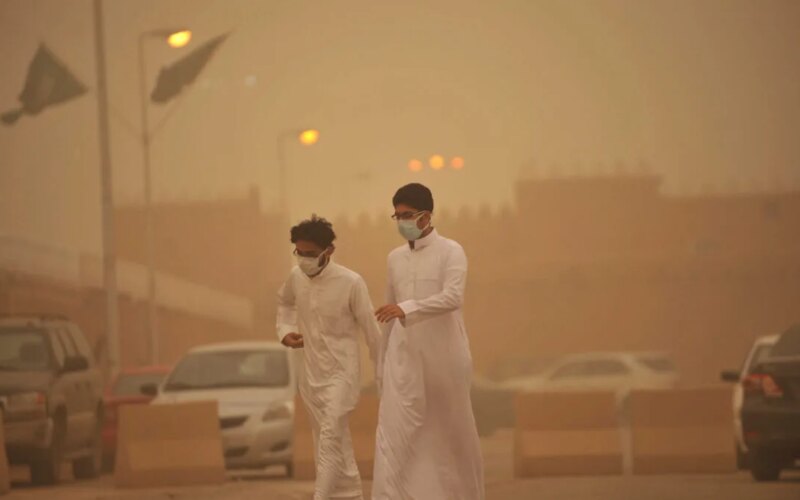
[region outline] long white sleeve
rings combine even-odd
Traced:
[[[451,248],[446,257],[443,288],[441,292],[432,295],[424,299],[413,300],[407,300],[398,304],[405,314],[404,325],[409,326],[434,316],[448,313],[461,308],[463,304],[467,273],[467,258],[461,246],[456,245]]]
[[[298,333],[297,318],[297,310],[295,300],[295,292],[293,284],[293,276],[291,275],[279,290],[277,296],[278,301],[277,308],[277,336],[282,343],[284,337],[289,333]]]
[[[369,295],[367,287],[363,279],[359,278],[352,287],[350,304],[351,312],[364,335],[370,353],[370,357],[374,366],[377,366],[382,334],[380,328],[374,315],[374,308]]]

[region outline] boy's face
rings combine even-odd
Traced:
[[[398,221],[403,220],[417,220],[416,224],[419,229],[423,229],[427,227],[431,217],[430,211],[422,211],[410,206],[401,203],[395,206],[395,211],[393,218]]]

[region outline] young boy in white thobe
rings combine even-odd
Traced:
[[[376,445],[374,478],[372,500],[478,500],[484,498],[484,479],[480,445],[470,399],[472,363],[462,312],[468,260],[458,242],[440,236],[431,223],[434,205],[431,190],[420,184],[410,184],[399,189],[393,199],[398,231],[408,242],[389,254],[387,304],[376,311],[376,318],[390,327],[382,343],[382,389]]]
[[[372,360],[375,362],[380,339],[379,327],[373,315],[373,307],[364,281],[358,274],[332,261],[335,235],[331,224],[324,219],[314,216],[291,229],[291,240],[298,263],[278,293],[278,335],[283,344],[291,348],[303,348],[304,368],[300,373],[299,390],[311,420],[315,449],[316,478],[314,500],[361,499],[363,495],[359,473],[354,456],[347,418],[355,407],[360,394],[359,348],[357,330],[361,330],[365,336]]]

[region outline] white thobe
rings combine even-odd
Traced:
[[[361,499],[363,494],[359,473],[353,451],[347,417],[356,406],[360,393],[360,355],[357,331],[362,329],[374,363],[380,342],[380,330],[374,317],[374,310],[364,281],[358,274],[331,261],[318,276],[309,278],[296,266],[278,293],[278,335],[281,340],[289,333],[295,332],[303,335],[304,368],[300,371],[299,390],[310,417],[315,448],[316,479],[314,500],[334,498]]]
[[[472,361],[462,313],[462,307],[467,271],[467,258],[457,242],[441,237],[435,230],[426,237],[416,241],[413,250],[408,244],[391,252],[388,259],[388,302],[399,306],[405,313],[404,321],[394,320],[382,341],[382,395],[380,403],[372,500],[476,500],[484,498],[483,464],[470,396]]]

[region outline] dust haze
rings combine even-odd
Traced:
[[[388,251],[404,243],[390,217],[394,190],[413,181],[431,187],[436,204],[433,221],[440,233],[461,243],[470,259],[465,312],[477,388],[504,394],[475,412],[482,435],[514,427],[513,394],[540,391],[721,388],[720,370],[740,368],[757,337],[782,332],[800,320],[800,5],[793,1],[463,1],[345,2],[229,0],[104,1],[111,186],[110,233],[117,276],[119,368],[175,364],[192,346],[236,340],[275,340],[275,294],[293,264],[288,228],[313,213],[330,219],[337,234],[335,260],[364,276],[374,303],[383,305]],[[0,4],[0,111],[24,109],[18,121],[0,126],[0,314],[62,313],[80,325],[107,375],[111,374],[103,260],[104,236],[93,9],[91,0],[3,0]],[[43,43],[88,91],[37,112],[25,111],[21,99],[31,61]],[[190,82],[163,104],[149,99],[161,72],[217,36],[228,34]],[[139,41],[143,33],[191,29],[189,44],[174,49],[158,36],[142,37],[145,95],[141,95]],[[145,192],[142,105],[148,113],[151,206],[150,237]],[[306,141],[300,133],[311,130],[319,134]]]

